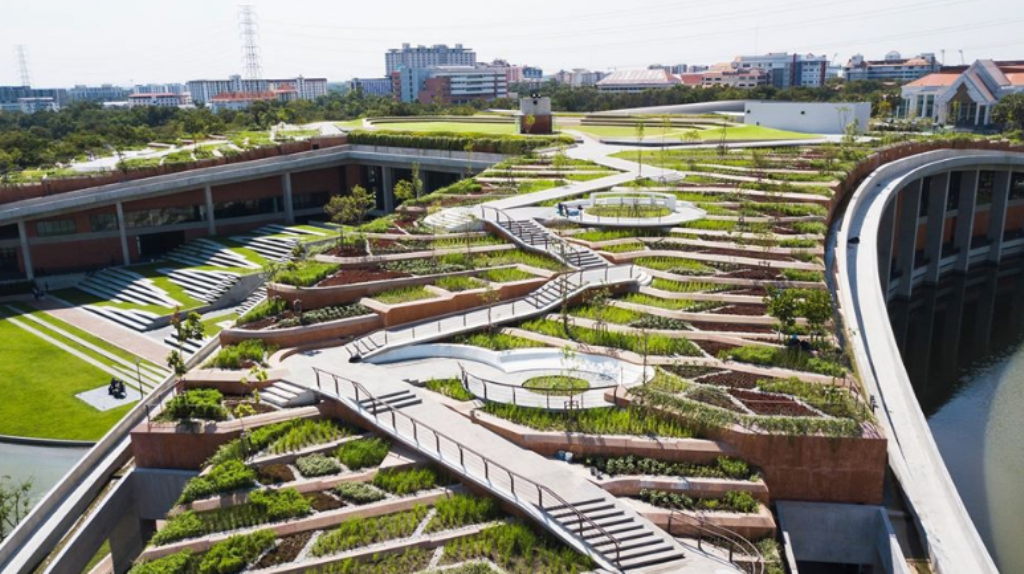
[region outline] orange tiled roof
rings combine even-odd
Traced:
[[[932,73],[907,84],[907,86],[920,87],[939,87],[952,85],[960,75],[959,73]]]

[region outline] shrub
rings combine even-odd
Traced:
[[[449,379],[433,379],[426,382],[424,387],[430,390],[436,392],[453,399],[464,402],[474,400],[475,396],[463,387],[461,380],[457,378],[451,378]]]
[[[165,526],[152,537],[151,542],[153,545],[158,546],[180,540],[197,537],[206,533],[206,526],[194,511],[187,511],[183,513],[175,516],[166,522]]]
[[[423,286],[412,286],[393,289],[381,292],[371,296],[375,300],[390,305],[396,305],[426,299],[436,298],[437,295]]]
[[[792,223],[791,226],[794,231],[801,234],[816,235],[823,235],[827,233],[827,227],[824,223],[818,222],[806,222],[802,221]]]
[[[334,491],[343,499],[348,502],[358,505],[368,504],[382,500],[387,497],[384,493],[368,484],[359,482],[343,482],[335,487]]]
[[[640,456],[628,455],[621,457],[611,457],[589,456],[583,459],[583,463],[611,476],[630,475],[674,476],[692,478],[716,478],[742,480],[755,480],[760,477],[756,472],[752,472],[747,463],[742,460],[719,456],[713,464],[698,464],[664,461]]]
[[[312,508],[309,500],[292,487],[278,490],[260,490],[252,492],[249,497],[249,504],[253,506],[266,515],[267,519],[271,522],[308,514]]]
[[[276,351],[276,347],[268,347],[262,340],[247,340],[240,343],[223,347],[218,353],[206,366],[215,368],[235,370],[245,368],[253,364],[263,364],[265,356]]]
[[[450,277],[444,277],[436,281],[436,285],[441,288],[453,292],[457,292],[481,288],[485,285],[473,277],[463,276],[452,276]]]
[[[496,283],[507,283],[528,280],[537,278],[537,276],[513,267],[501,268],[488,270],[481,275],[482,278],[488,281]]]
[[[836,363],[816,357],[799,349],[780,348],[755,345],[750,345],[721,351],[718,357],[724,360],[728,359],[760,365],[773,366],[789,369],[808,371],[834,377],[842,377],[845,371],[842,366]]]
[[[129,574],[186,574],[193,555],[190,550],[184,550],[158,559],[137,564],[131,569]]]
[[[592,409],[575,412],[570,416],[541,409],[494,403],[487,403],[484,407],[484,411],[495,416],[538,430],[549,430],[597,434],[643,436],[650,435],[679,438],[688,438],[693,436],[693,431],[677,422],[637,406],[622,409],[613,407]]]
[[[217,389],[194,389],[187,390],[172,397],[168,402],[160,418],[181,421],[194,419],[211,420],[223,420],[227,418],[227,410],[222,405],[223,396]]]
[[[521,337],[498,332],[480,332],[467,335],[460,335],[452,338],[450,342],[454,344],[459,344],[479,347],[495,351],[501,351],[526,348],[542,348],[547,346],[542,343]]]
[[[708,511],[730,511],[744,513],[753,513],[758,511],[760,504],[748,491],[727,491],[721,499],[709,498],[701,498],[695,499],[683,494],[667,491],[642,489],[639,494],[639,498],[655,506],[663,508],[695,511],[699,510]]]
[[[374,477],[372,484],[377,487],[398,496],[403,496],[421,491],[428,490],[449,482],[446,476],[432,468],[426,467],[404,470],[383,470]]]
[[[177,503],[184,504],[216,494],[223,493],[254,486],[257,473],[239,460],[228,460],[214,466],[207,474],[198,476],[190,480],[186,485]]]
[[[360,439],[342,444],[338,449],[337,456],[341,463],[351,470],[355,470],[379,466],[390,451],[391,445],[387,439],[375,438]]]
[[[572,143],[572,139],[565,136],[548,136],[542,137],[534,136],[498,135],[467,132],[433,132],[427,133],[399,131],[372,131],[356,130],[348,133],[348,141],[353,144],[396,147],[402,147],[463,152],[470,146],[476,152],[498,153],[508,155],[522,155],[532,150],[555,145]]]
[[[316,324],[372,314],[371,310],[364,306],[359,304],[353,304],[349,305],[328,307],[304,312],[299,316],[280,321],[276,326],[280,328],[285,328]]]
[[[408,511],[372,518],[353,518],[342,523],[335,529],[320,536],[309,551],[312,556],[317,557],[334,554],[355,548],[389,540],[410,537],[429,511],[425,506],[418,505]]]
[[[561,542],[548,535],[539,534],[523,523],[516,522],[489,527],[477,534],[452,541],[444,547],[443,563],[456,563],[474,559],[485,559],[493,561],[506,571],[521,574],[536,572],[557,572],[561,574],[573,574],[591,570],[593,565],[590,559],[568,548]]]
[[[688,339],[669,337],[657,334],[647,334],[646,339],[638,333],[605,331],[570,325],[568,333],[566,332],[562,323],[547,319],[537,319],[523,323],[520,328],[553,337],[566,338],[586,344],[623,349],[639,354],[666,356],[682,355],[687,356],[701,356],[700,350]]]
[[[426,534],[494,520],[501,516],[500,508],[493,499],[463,494],[457,494],[440,501],[435,505],[436,512],[425,530]]]
[[[323,455],[318,453],[298,458],[295,463],[301,474],[306,477],[317,477],[335,474],[341,472],[341,465],[337,459]]]
[[[250,310],[237,320],[237,325],[242,325],[258,321],[265,318],[279,315],[288,310],[288,303],[284,299],[274,297],[266,299],[250,309]]]
[[[830,416],[853,419],[859,421],[871,420],[872,416],[865,405],[856,399],[849,391],[830,385],[806,382],[796,378],[764,380],[757,382],[758,389],[767,392],[781,393],[798,397],[802,399],[807,403]]]
[[[280,434],[274,432],[275,437],[272,441],[267,443],[267,447],[270,452],[276,454],[287,452],[293,452],[311,446],[326,443],[352,434],[352,430],[346,427],[342,427],[332,420],[307,420],[296,421]],[[254,431],[250,436],[250,440],[255,436],[257,431]],[[253,443],[255,445],[264,442],[261,440]]]
[[[199,574],[234,574],[243,570],[266,550],[275,544],[276,536],[275,532],[270,530],[261,530],[250,534],[233,536],[222,542],[213,545],[203,557],[199,565]]]
[[[315,285],[338,270],[339,266],[336,264],[322,263],[314,261],[305,261],[301,263],[291,262],[273,278],[273,282],[299,287],[309,287]]]
[[[781,271],[784,278],[791,281],[812,282],[820,282],[824,281],[823,273],[819,271],[809,270],[785,269]]]

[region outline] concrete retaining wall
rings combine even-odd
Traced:
[[[260,330],[250,330],[239,328],[233,328],[222,330],[219,335],[221,345],[231,345],[247,340],[261,340],[267,344],[283,348],[295,347],[333,340],[340,340],[349,337],[361,335],[383,328],[383,321],[381,315],[373,314],[342,319],[311,325],[280,329]]]

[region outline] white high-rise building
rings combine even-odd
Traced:
[[[238,94],[247,94],[273,92],[295,90],[298,99],[313,100],[327,94],[327,78],[305,78],[301,76],[289,79],[258,79],[252,80],[244,79],[239,75],[233,75],[227,80],[195,80],[188,82],[187,86],[193,102],[210,103],[216,96],[227,93]]]
[[[418,69],[442,66],[476,66],[476,53],[472,49],[466,48],[461,44],[455,44],[454,48],[443,44],[428,46],[421,45],[414,47],[405,42],[400,49],[391,49],[385,54],[386,64],[386,75],[390,75],[402,68],[411,68]]]

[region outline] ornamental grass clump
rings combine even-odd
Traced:
[[[337,485],[334,490],[337,495],[347,502],[357,505],[363,505],[379,501],[386,498],[386,494],[378,489],[368,484],[360,482],[344,482]]]
[[[372,484],[380,489],[399,496],[403,496],[449,484],[450,480],[445,474],[429,467],[404,470],[383,470],[374,477]]]
[[[177,503],[184,504],[216,494],[225,493],[254,486],[256,478],[256,471],[250,468],[240,461],[232,459],[213,466],[209,472],[191,479],[186,485]]]
[[[227,410],[222,404],[223,396],[217,389],[190,389],[173,396],[167,403],[164,410],[159,418],[164,419],[181,421],[194,420],[223,420],[227,418]]]
[[[294,463],[303,476],[308,478],[325,476],[339,473],[342,469],[341,465],[337,459],[318,453],[298,458]]]
[[[474,395],[463,387],[461,380],[457,378],[450,378],[448,379],[434,379],[430,380],[425,383],[425,388],[456,400],[464,402],[470,401],[475,399]]]
[[[436,512],[424,532],[432,533],[495,520],[501,516],[500,508],[493,499],[464,494],[457,494],[436,503],[435,508]]]
[[[391,443],[386,439],[375,437],[346,442],[337,449],[337,457],[344,466],[353,471],[379,466],[390,451]]]
[[[412,535],[428,513],[427,507],[418,504],[411,510],[373,518],[353,518],[342,523],[335,529],[320,536],[310,550],[310,554],[315,557],[325,556],[389,540],[406,538]]]

